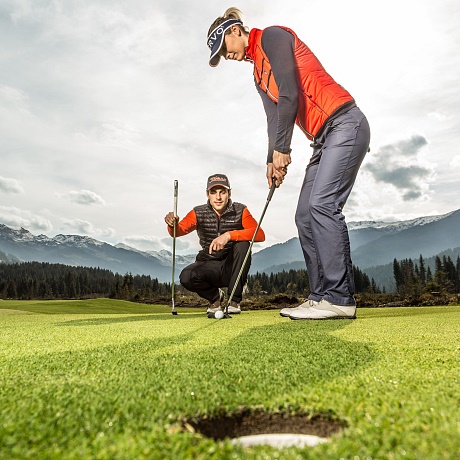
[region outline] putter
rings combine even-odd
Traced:
[[[276,188],[276,181],[274,177],[272,183],[272,184],[262,213],[251,241],[240,270],[229,297],[226,303],[224,311],[224,319],[228,318],[232,318],[228,312],[228,308],[230,304],[234,294],[243,272],[245,266],[250,254],[255,238],[260,227],[264,216],[271,200],[274,192]],[[214,313],[209,313],[208,316],[210,318],[215,318]]]
[[[175,308],[175,262],[176,237],[177,210],[178,194],[178,182],[176,179],[174,182],[174,215],[173,236],[173,240],[172,263],[172,281],[171,285],[172,305],[172,315],[177,315],[178,314]]]

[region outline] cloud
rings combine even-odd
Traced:
[[[23,227],[30,231],[37,231],[48,232],[52,230],[53,226],[49,220],[34,214],[29,211],[20,209],[15,207],[8,207],[0,206],[0,222],[13,227]]]
[[[366,166],[366,169],[371,172],[376,180],[380,182],[385,182],[391,184],[400,189],[406,189],[414,187],[418,187],[417,182],[430,174],[430,169],[421,167],[415,165],[405,166],[399,166],[396,164],[386,164],[384,165],[380,164],[370,164]]]
[[[116,233],[112,228],[102,229],[97,228],[93,226],[90,222],[77,219],[62,219],[64,226],[70,229],[77,234],[86,235],[96,237],[111,237]]]
[[[96,204],[97,205],[105,205],[105,200],[99,195],[94,192],[87,190],[82,190],[78,191],[71,191],[61,197],[70,199],[72,202],[83,205],[87,206]]]
[[[2,105],[5,104],[10,104],[13,106],[17,105],[21,106],[25,102],[27,98],[26,94],[22,91],[16,88],[5,85],[0,85],[0,100],[2,101]]]
[[[459,168],[460,166],[460,155],[455,155],[452,159],[450,163],[450,166],[453,168]]]
[[[429,181],[433,174],[433,170],[430,165],[424,165],[420,155],[420,150],[428,144],[427,140],[422,135],[414,135],[410,138],[396,143],[383,146],[362,169],[369,171],[376,181],[392,185],[402,193],[402,197],[404,201],[411,201],[416,200],[424,196],[429,187]]]
[[[428,143],[425,137],[420,135],[413,135],[410,139],[397,142],[398,143],[388,145],[381,147],[381,153],[393,156],[403,156],[401,157],[413,156],[417,154],[421,148],[428,144]]]
[[[1,176],[0,177],[0,191],[1,191],[5,193],[15,193],[17,194],[24,193],[24,191],[21,185],[17,180],[10,178],[5,178]]]

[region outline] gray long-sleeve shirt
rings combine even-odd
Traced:
[[[270,62],[272,70],[279,92],[278,104],[272,101],[264,91],[256,84],[257,89],[262,99],[267,118],[267,126],[269,143],[268,147],[267,164],[272,162],[274,150],[284,153],[289,153],[294,126],[298,108],[298,90],[296,76],[296,66],[294,56],[294,36],[289,32],[279,27],[274,26],[264,29],[262,36],[262,47]]]

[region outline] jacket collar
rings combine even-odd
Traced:
[[[245,60],[251,62],[255,61],[254,60],[255,54],[255,49],[257,41],[258,36],[262,33],[261,29],[260,29],[255,28],[251,29],[249,34],[248,45],[245,49]]]

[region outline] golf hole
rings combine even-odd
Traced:
[[[312,416],[305,414],[272,413],[247,409],[237,413],[211,417],[205,416],[199,419],[189,419],[183,420],[183,427],[191,431],[197,432],[216,441],[229,439],[246,447],[257,445],[268,445],[278,448],[295,446],[299,447],[310,446],[327,442],[329,437],[346,427],[346,423],[321,414]]]

